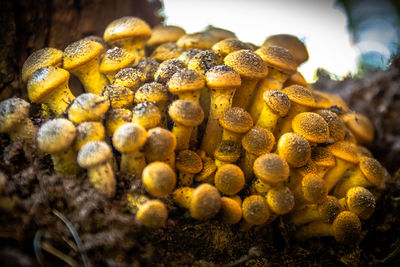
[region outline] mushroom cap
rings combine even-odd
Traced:
[[[150,58],[147,58],[140,61],[139,62],[135,67],[137,70],[138,71],[144,74],[144,79],[146,82],[150,82],[154,80],[154,77],[157,70],[160,64],[155,60]]]
[[[266,197],[268,205],[271,211],[275,213],[275,214],[282,215],[289,213],[293,208],[295,204],[295,200],[294,196],[292,192],[288,187],[284,186],[277,186],[272,188],[268,191],[268,192]]]
[[[83,122],[76,126],[76,136],[74,144],[74,150],[79,151],[83,145],[87,143],[89,141],[100,141],[104,140],[105,136],[105,130],[103,124],[100,122],[94,122],[91,121],[87,122]]]
[[[191,49],[195,48],[204,50],[209,49],[217,42],[218,42],[218,39],[211,34],[206,32],[198,32],[196,33],[186,34],[180,37],[176,42],[178,46],[187,49]]]
[[[203,51],[203,50],[195,48],[188,50],[182,53],[177,59],[181,61],[187,66],[192,58],[197,54]]]
[[[298,65],[297,61],[295,59],[292,55],[287,49],[280,46],[271,46],[265,47],[261,47],[254,52],[258,55],[267,63],[267,65],[280,71],[288,75],[290,75],[296,72]]]
[[[139,18],[135,17],[125,16],[127,17],[122,17],[111,22],[106,28],[103,36],[104,40],[108,43],[112,43],[121,39],[138,38],[148,39],[151,37],[152,31],[149,25],[143,20]]]
[[[361,145],[357,145],[357,152],[359,157],[369,157],[373,158],[373,155],[371,151],[367,148]]]
[[[207,85],[207,87],[213,90],[235,89],[239,87],[240,87],[241,83],[240,75],[231,67],[224,65],[220,65],[213,67],[210,69],[205,73],[205,77]]]
[[[239,40],[236,38],[228,38],[223,40],[222,40],[217,43],[213,45],[212,50],[217,53],[218,53],[224,57],[231,53],[236,51],[245,49],[246,50],[252,50],[252,47],[248,44]]]
[[[242,216],[242,209],[238,202],[233,199],[229,197],[222,197],[221,200],[221,206],[219,214],[219,218],[223,223],[230,224],[235,224],[239,222],[241,220]]]
[[[241,154],[241,148],[236,142],[229,140],[222,140],[214,152],[214,158],[221,161],[226,162],[232,163],[238,160]]]
[[[108,144],[103,141],[90,141],[83,146],[78,153],[77,160],[80,167],[88,169],[100,165],[104,164],[112,159],[113,155],[111,148]]]
[[[258,156],[262,155],[271,151],[275,143],[275,138],[273,134],[269,131],[261,127],[255,126],[251,129],[243,136],[242,141],[242,145],[245,150],[249,153],[254,154]]]
[[[292,54],[296,61],[300,64],[308,60],[309,57],[307,49],[303,42],[301,41],[295,36],[287,34],[277,34],[279,35],[274,35],[270,36],[263,42],[262,46],[266,47],[271,46],[279,46],[285,48]]]
[[[324,95],[327,96],[332,104],[332,106],[336,106],[342,109],[346,112],[349,112],[349,109],[345,101],[339,96],[338,95],[325,93]]]
[[[304,197],[308,202],[313,203],[322,203],[326,198],[328,194],[328,193],[325,181],[321,178],[317,176],[311,174],[306,176],[302,179],[301,186],[301,190],[303,193]]]
[[[281,117],[283,117],[287,115],[290,109],[291,105],[290,99],[289,98],[284,92],[277,90],[268,90],[264,92],[263,97],[265,103],[272,111],[276,113]]]
[[[357,215],[361,219],[365,220],[371,217],[375,209],[376,203],[374,195],[367,189],[363,187],[357,186],[358,187],[353,187],[349,189],[346,193],[345,204],[346,202],[346,208],[350,211]]]
[[[161,120],[161,114],[158,108],[154,103],[150,102],[140,102],[133,108],[132,113],[132,122],[136,123],[142,126],[146,129],[150,129],[155,127],[160,124]]]
[[[336,157],[349,162],[356,164],[360,161],[359,160],[357,153],[357,148],[355,144],[345,141],[338,141],[331,145],[327,146],[327,149]]]
[[[275,184],[286,181],[289,176],[289,170],[290,172],[289,166],[286,161],[277,155],[271,153],[267,153],[262,155],[255,160],[253,167],[254,173],[263,183],[270,184]]]
[[[137,102],[141,102],[145,101],[149,102],[153,101],[157,103],[158,102],[165,102],[169,100],[169,95],[168,90],[166,86],[160,83],[154,82],[150,82],[152,83],[146,83],[137,90],[135,94],[135,101]]]
[[[104,41],[102,37],[94,35],[91,35],[87,36],[81,39],[85,39],[93,41],[100,43],[103,47],[104,48],[103,51],[104,52],[109,48],[108,44]]]
[[[156,25],[152,30],[152,34],[146,45],[150,47],[155,47],[165,43],[178,41],[177,40],[186,33],[185,30],[180,27],[172,25]]]
[[[183,125],[188,127],[192,127],[197,126],[203,121],[204,117],[204,113],[199,103],[193,101],[185,100],[175,100],[169,107],[168,111],[169,115],[175,122]]]
[[[132,91],[132,90],[125,86],[108,85],[103,88],[101,95],[109,99],[110,104],[111,108],[129,108],[133,103],[134,99],[134,95]]]
[[[107,50],[102,59],[100,63],[99,68],[100,72],[105,73],[112,73],[116,71],[129,66],[135,60],[135,56],[132,54],[123,49],[118,47],[113,47],[115,48],[109,49]]]
[[[26,101],[20,98],[13,97],[8,99],[7,99],[0,102],[0,133],[4,133],[12,131],[14,127],[23,121],[24,119],[29,117],[30,104]]]
[[[282,135],[278,141],[277,147],[277,151],[280,157],[287,161],[288,164],[292,167],[300,167],[306,164],[310,158],[311,154],[311,148],[309,142],[302,136],[299,134],[290,132]]]
[[[149,200],[144,203],[144,204],[140,206],[136,214],[135,218],[137,222],[138,223],[145,226],[145,227],[152,228],[159,228],[164,226],[166,222],[168,216],[168,212],[166,207],[164,203],[158,200]]]
[[[144,186],[146,190],[151,196],[156,197],[163,197],[171,193],[175,187],[177,179],[175,173],[171,167],[167,163],[161,162],[156,161],[149,164],[143,169],[142,176],[142,181]]]
[[[127,153],[139,150],[145,143],[147,139],[147,133],[145,129],[141,126],[135,123],[126,123],[117,128],[113,135],[112,140],[114,146],[119,152],[123,153]]]
[[[238,166],[231,164],[225,164],[218,169],[215,175],[214,179],[214,183],[217,189],[221,192],[226,195],[234,195],[238,193],[238,192],[242,190],[245,184],[245,179],[243,171]]]
[[[300,85],[295,84],[284,88],[282,90],[289,98],[292,102],[305,106],[310,107],[314,107],[315,103],[315,99],[314,98],[311,90],[304,87]]]
[[[39,69],[32,73],[28,80],[27,88],[28,92],[28,96],[31,101],[37,103],[41,102],[55,90],[64,84],[68,82],[70,76],[69,72],[61,68],[50,66],[44,67]]]
[[[169,43],[164,43],[160,45],[152,52],[151,57],[153,59],[157,60],[158,62],[162,62],[166,60],[178,58],[185,50],[182,48],[177,46],[175,42],[167,42]]]
[[[219,41],[229,38],[236,38],[236,34],[226,29],[216,27],[209,25],[205,30],[205,32],[210,34],[214,36]]]
[[[349,130],[353,133],[357,141],[357,143],[361,144],[365,143],[372,142],[374,138],[374,127],[371,121],[365,116],[361,114],[354,112],[350,113],[348,113],[341,116]]]
[[[324,222],[331,223],[334,221],[337,216],[341,211],[341,207],[337,198],[333,196],[328,195],[325,200],[322,203],[318,204],[318,210],[320,217]]]
[[[194,174],[198,173],[202,170],[203,166],[203,164],[202,160],[198,154],[193,151],[189,150],[181,150],[177,155],[175,165],[178,170],[182,172]]]
[[[260,225],[266,222],[270,216],[270,212],[266,198],[262,196],[258,195],[250,195],[243,200],[242,207],[242,211],[243,219],[248,223],[252,225]]]
[[[193,192],[190,201],[190,205],[189,210],[192,217],[196,219],[201,220],[209,219],[215,216],[219,212],[221,205],[221,197],[218,191],[214,186],[207,184],[200,184]]]
[[[168,89],[171,93],[175,94],[179,94],[180,92],[195,91],[200,91],[205,85],[205,80],[203,76],[199,74],[195,71],[190,69],[185,68],[180,70],[179,70],[169,79],[168,84]]]
[[[223,57],[219,54],[211,50],[205,50],[200,52],[193,56],[193,58],[188,62],[187,66],[188,68],[196,71],[200,74],[202,75],[207,71],[213,67],[223,64]]]
[[[335,113],[331,111],[326,109],[321,109],[323,110],[319,110],[313,111],[319,115],[327,122],[329,130],[329,134],[331,138],[332,138],[334,142],[338,141],[343,140],[346,132],[346,127],[342,119]]]
[[[307,175],[313,174],[314,175],[319,175],[319,173],[318,166],[310,159],[309,159],[306,164],[300,167],[294,169],[297,173],[303,177]]]
[[[185,68],[185,64],[181,61],[177,59],[171,59],[165,61],[160,64],[157,70],[154,75],[154,79],[156,82],[167,83],[176,72],[183,68]]]
[[[324,118],[316,113],[310,112],[303,112],[298,114],[293,118],[292,123],[292,127],[295,132],[301,135],[306,139],[311,142],[319,143],[323,143],[327,141],[329,137],[329,128],[327,123]]]
[[[367,180],[374,186],[378,187],[381,183],[385,175],[385,173],[384,169],[380,163],[376,159],[368,157],[362,157],[358,160],[360,160],[359,165],[359,167],[362,172]]]
[[[196,182],[197,181],[200,182],[204,180],[214,173],[217,167],[216,166],[215,162],[212,158],[208,157],[202,157],[202,165],[203,167],[201,171],[194,177]]]
[[[220,125],[225,129],[236,133],[240,133],[243,134],[250,130],[253,125],[253,121],[251,115],[245,110],[241,108],[237,107],[233,107],[224,111],[222,115],[220,116],[219,121]]]
[[[146,75],[139,70],[139,69],[128,67],[129,68],[124,68],[118,71],[114,77],[114,80],[113,85],[118,86],[125,86],[133,90],[133,91],[137,89],[146,79]]]
[[[95,58],[99,57],[104,47],[100,43],[86,39],[82,39],[72,43],[64,49],[63,58],[63,67],[67,70],[72,70],[87,63]]]
[[[229,54],[224,58],[224,64],[230,66],[233,68],[243,77],[251,79],[260,79],[266,77],[268,73],[268,67],[266,63],[261,59],[262,58],[250,50],[240,50]]]
[[[325,109],[329,108],[333,105],[328,95],[326,95],[326,94],[316,90],[313,90],[312,93],[315,101],[314,108],[320,108]]]
[[[330,150],[325,147],[313,147],[311,151],[311,159],[317,166],[322,167],[332,167],[336,165],[336,161],[334,156],[332,152],[330,152]]]
[[[286,86],[294,85],[295,84],[300,85],[305,87],[308,86],[308,83],[304,77],[300,72],[297,71],[289,77],[285,83]]]
[[[148,136],[147,141],[145,145],[145,151],[146,155],[155,156],[162,158],[167,156],[174,152],[176,145],[176,136],[166,129],[158,127],[148,130]]]
[[[50,120],[41,125],[42,126],[38,129],[36,138],[39,149],[46,153],[52,154],[60,152],[65,150],[71,146],[75,138],[76,134],[76,129],[72,122],[66,119],[58,118],[60,119],[56,119]]]
[[[336,241],[342,244],[352,244],[356,242],[360,239],[362,226],[360,221],[357,215],[349,211],[343,211],[337,216],[332,225],[333,235]]]
[[[22,67],[22,79],[25,84],[34,71],[44,67],[51,66],[58,67],[62,65],[62,61],[63,53],[61,50],[54,48],[44,48],[38,50],[34,52],[27,58]]]
[[[105,121],[105,125],[107,136],[112,136],[116,129],[120,126],[125,123],[131,122],[132,120],[132,113],[130,110],[126,109],[112,109],[107,112]]]
[[[97,121],[101,120],[104,114],[109,110],[110,103],[106,97],[97,95],[90,93],[85,93],[80,95],[73,101],[71,105],[68,109],[68,119],[75,123],[79,123],[83,121]]]

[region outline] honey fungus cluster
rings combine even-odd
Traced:
[[[351,110],[340,97],[314,90],[296,69],[309,58],[305,45],[294,36],[281,34],[268,37],[261,46],[241,41],[231,31],[211,27],[201,32],[188,34],[181,27],[160,25],[151,29],[144,20],[134,17],[124,17],[109,23],[102,37],[90,36],[70,44],[62,51],[55,48],[44,48],[33,53],[24,63],[22,73],[30,102],[41,104],[46,121],[37,128],[29,118],[30,103],[20,98],[11,98],[0,102],[0,132],[7,133],[12,141],[22,139],[28,147],[33,143],[42,153],[51,155],[55,172],[71,176],[86,176],[89,183],[109,198],[116,197],[116,173],[125,179],[134,177],[146,192],[125,190],[122,197],[132,213],[136,214],[136,222],[149,228],[163,227],[168,217],[168,208],[164,201],[171,198],[176,206],[187,210],[195,220],[218,220],[226,224],[239,224],[240,231],[247,231],[254,227],[265,227],[279,216],[284,216],[285,221],[295,226],[294,238],[302,240],[317,236],[333,236],[338,242],[346,244],[357,242],[361,235],[362,222],[373,214],[376,200],[384,189],[388,176],[386,171],[363,144],[374,140],[374,127],[368,118]],[[70,83],[71,74],[80,82]]]

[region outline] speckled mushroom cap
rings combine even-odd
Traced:
[[[112,139],[113,144],[116,149],[122,153],[127,153],[138,150],[145,144],[147,137],[147,133],[145,129],[141,126],[137,124],[133,123],[127,123],[120,126],[114,133]]]
[[[117,47],[110,49],[107,50],[102,59],[99,68],[100,72],[107,74],[107,73],[111,73],[123,68],[127,67],[135,60],[135,56],[121,48]]]
[[[329,134],[331,138],[332,138],[334,142],[338,141],[343,140],[346,132],[346,127],[342,119],[335,113],[331,111],[326,109],[321,109],[323,110],[319,110],[313,111],[322,117],[327,123],[329,128]]]
[[[202,51],[197,54],[188,62],[187,66],[188,68],[196,71],[200,74],[202,75],[211,68],[215,66],[223,64],[223,59],[221,55],[211,50],[204,50],[206,51]]]
[[[177,59],[172,59],[164,61],[160,64],[157,70],[154,75],[154,80],[157,82],[163,83],[167,83],[172,76],[181,69],[185,68],[185,64],[181,61]]]
[[[362,226],[360,221],[357,215],[349,211],[343,211],[337,216],[332,225],[333,235],[336,241],[342,244],[352,244],[356,242],[360,239],[361,235],[361,230]]]
[[[302,166],[297,168],[293,168],[297,173],[303,177],[307,175],[313,174],[314,175],[318,175],[319,173],[318,167],[315,162],[314,162],[310,159],[309,159],[306,164]]]
[[[190,60],[197,54],[203,51],[203,50],[195,48],[188,50],[182,53],[177,59],[181,61],[187,66]]]
[[[159,125],[161,121],[161,114],[158,108],[154,103],[150,102],[140,102],[133,108],[132,113],[132,122],[136,123],[142,126],[146,129],[150,129],[155,127]]]
[[[203,76],[199,74],[195,71],[190,69],[185,68],[180,70],[179,70],[172,76],[168,82],[168,89],[171,93],[175,94],[179,94],[180,92],[195,91],[200,91],[205,85],[205,80]]]
[[[162,62],[166,60],[178,58],[185,50],[182,48],[177,46],[175,42],[169,42],[160,45],[152,52],[151,57],[153,59],[157,60],[158,62]]]
[[[101,44],[104,48],[103,52],[105,52],[109,47],[107,43],[106,43],[102,37],[94,35],[91,35],[87,36],[81,39],[85,39],[97,42]]]
[[[224,64],[230,66],[236,70],[242,77],[253,79],[260,79],[267,76],[268,72],[268,68],[265,62],[261,59],[262,58],[250,50],[240,50],[229,54],[224,59]]]
[[[195,174],[200,172],[203,168],[203,164],[202,160],[198,154],[193,151],[189,150],[181,150],[177,155],[175,165],[177,169],[183,172]]]
[[[248,44],[239,40],[236,38],[229,38],[221,41],[213,45],[212,50],[218,53],[224,57],[229,54],[236,51],[241,50],[252,50],[251,46]]]
[[[292,127],[295,132],[301,135],[306,139],[311,142],[319,143],[323,143],[327,141],[329,137],[329,128],[327,123],[324,118],[316,113],[310,112],[303,112],[298,114],[293,118],[292,123]]]
[[[125,123],[131,122],[132,120],[132,113],[130,110],[126,109],[112,109],[107,112],[106,117],[104,124],[106,131],[107,136],[112,136],[116,129],[120,126]]]
[[[149,130],[148,133],[147,141],[145,145],[145,151],[146,155],[161,157],[165,157],[169,155],[174,152],[176,145],[176,136],[166,129],[158,127]]]
[[[349,112],[349,108],[346,103],[340,96],[333,94],[329,94],[325,93],[325,96],[329,98],[329,99],[332,104],[332,106],[336,106],[342,109],[346,112]]]
[[[293,208],[295,204],[295,200],[294,196],[292,192],[288,187],[284,186],[277,186],[272,188],[268,191],[268,192],[266,197],[268,205],[271,211],[275,213],[275,214],[282,215],[289,213]]]
[[[287,115],[290,109],[291,105],[290,99],[289,98],[284,92],[277,90],[267,90],[263,95],[263,99],[266,104],[272,111],[276,113],[281,117],[283,117]]]
[[[29,117],[30,104],[26,101],[17,97],[13,97],[0,102],[0,133],[10,132],[17,124],[21,123],[24,119]]]
[[[359,165],[359,167],[362,172],[367,180],[373,185],[377,187],[380,186],[381,183],[385,175],[385,173],[384,169],[380,163],[376,159],[368,157],[362,157],[358,160],[360,160]]]
[[[333,105],[329,98],[326,94],[316,90],[312,90],[312,93],[315,101],[314,108],[318,108],[325,109],[329,108]]]
[[[322,203],[326,198],[328,194],[328,193],[325,181],[321,178],[317,176],[311,174],[306,176],[302,179],[301,185],[301,189],[306,200],[312,203]]]
[[[61,50],[54,48],[44,48],[34,52],[27,58],[22,67],[22,79],[25,84],[34,71],[44,67],[51,66],[58,67],[62,65],[62,61],[63,53]]]
[[[212,26],[208,26],[204,31],[214,36],[219,41],[230,38],[236,38],[236,37],[235,33],[225,29]]]
[[[131,89],[125,86],[108,85],[104,87],[102,92],[101,95],[105,97],[109,100],[111,108],[130,108],[130,107],[133,103],[134,99],[134,95]]]
[[[63,68],[68,70],[72,70],[96,58],[100,55],[103,50],[103,46],[100,43],[86,39],[83,39],[72,43],[65,48],[63,55]]]
[[[214,173],[217,167],[216,166],[214,159],[213,159],[209,157],[203,157],[201,158],[203,167],[200,172],[195,175],[195,181],[199,181],[200,182],[204,180]]]
[[[137,64],[135,68],[138,69],[136,70],[144,74],[144,81],[148,82],[152,82],[154,80],[154,76],[160,64],[155,60],[150,58],[146,58],[146,59],[139,61],[138,66]]]
[[[374,195],[367,189],[363,187],[357,186],[351,188],[346,192],[345,205],[347,209],[357,215],[361,219],[365,220],[371,217],[375,209],[376,203]]]
[[[92,168],[96,166],[104,164],[109,161],[110,161],[113,155],[111,148],[108,144],[103,141],[92,141],[85,144],[78,153],[77,160],[80,167],[87,169]]]
[[[180,27],[172,25],[156,25],[152,30],[152,34],[146,45],[150,47],[155,47],[165,43],[178,41],[177,40],[186,33],[185,30]]]
[[[269,67],[272,67],[288,75],[290,75],[296,72],[298,64],[290,52],[286,49],[282,47],[278,46],[269,46],[267,47],[261,47],[254,52],[256,54],[260,56],[262,60],[266,62]]]
[[[142,205],[141,205],[136,214],[135,220],[139,223],[137,224],[143,225],[148,228],[159,228],[164,226],[167,220],[168,216],[168,211],[164,203],[159,200],[148,200]]]
[[[204,117],[204,113],[199,103],[193,101],[183,100],[175,100],[169,107],[168,112],[170,116],[175,122],[183,125],[188,127],[192,127],[197,126],[203,121]]]
[[[300,64],[308,60],[309,57],[307,49],[303,42],[302,42],[296,37],[292,35],[284,34],[277,34],[279,35],[274,35],[270,36],[263,42],[262,46],[266,47],[271,46],[279,46],[285,48],[292,54],[296,61]]]
[[[68,82],[70,76],[69,72],[61,68],[50,66],[35,70],[28,80],[27,88],[28,92],[28,96],[31,101],[37,103],[41,102],[45,98],[50,95],[53,91],[63,84]]]
[[[192,217],[196,219],[203,220],[209,219],[215,216],[219,212],[221,205],[221,197],[218,191],[214,186],[207,184],[200,184],[193,192],[190,201],[190,205],[189,210]]]
[[[266,198],[262,196],[258,195],[250,195],[243,200],[242,207],[243,219],[248,223],[252,225],[260,225],[266,222],[270,216],[270,212]]]
[[[133,90],[135,90],[146,80],[146,76],[142,72],[137,69],[129,67],[128,68],[124,68],[118,71],[115,76],[114,79],[113,85],[118,86],[125,86]]]
[[[330,150],[324,147],[320,147],[316,146],[318,147],[313,147],[311,151],[311,159],[317,166],[324,167],[332,167],[336,165],[336,161],[334,156],[332,152],[330,152]]]
[[[239,222],[241,220],[242,216],[242,212],[241,203],[239,203],[235,200],[230,197],[222,197],[221,200],[221,208],[218,217],[218,219],[227,224],[235,224]]]
[[[354,112],[350,113],[348,113],[341,116],[349,130],[353,133],[359,144],[368,143],[368,142],[372,142],[374,138],[374,127],[371,121],[365,116],[361,114]]]
[[[222,140],[214,152],[214,155],[215,159],[226,162],[234,162],[238,160],[240,156],[241,152],[241,148],[236,142],[229,140]]]
[[[292,167],[300,167],[306,164],[310,158],[311,154],[311,148],[309,142],[305,138],[298,134],[290,132],[291,133],[286,133],[282,135],[278,141],[277,147],[277,151],[280,157],[286,160],[288,164]]]
[[[265,129],[261,127],[256,126],[251,129],[243,136],[242,141],[242,145],[245,150],[249,153],[259,156],[263,154],[267,153],[271,151],[275,143],[275,138],[273,134],[268,130]]]
[[[214,181],[215,185],[219,191],[226,195],[234,195],[238,193],[238,192],[242,190],[245,184],[245,177],[243,172],[240,167],[233,164],[225,164],[218,169],[215,174]]]
[[[175,187],[177,179],[174,171],[167,163],[161,162],[156,161],[149,164],[143,169],[142,178],[143,184],[149,194],[154,197],[163,197],[171,193]]]
[[[75,151],[79,151],[82,146],[89,141],[103,141],[105,137],[105,130],[103,124],[100,122],[82,122],[76,126],[76,136],[75,141],[73,145],[73,147]]]
[[[68,110],[68,118],[75,123],[79,123],[83,121],[97,121],[101,120],[104,114],[108,111],[110,104],[107,98],[97,95],[90,93],[85,93],[77,97],[72,103]]]
[[[76,135],[76,129],[72,122],[66,119],[59,118],[61,119],[56,119],[50,120],[43,124],[38,130],[36,138],[39,149],[46,153],[52,154],[60,152],[65,150],[70,147],[71,147]]]
[[[180,37],[176,42],[178,46],[187,49],[191,49],[195,48],[204,50],[209,49],[217,42],[218,42],[218,39],[213,36],[212,34],[205,32],[198,32],[196,33],[186,34]]]
[[[237,133],[245,133],[250,130],[253,125],[253,121],[251,115],[245,110],[241,108],[237,107],[233,107],[228,109],[223,113],[219,119],[220,124],[224,129]]]
[[[327,149],[336,157],[352,163],[356,164],[360,161],[359,160],[357,153],[357,148],[355,144],[349,142],[343,141],[338,141],[331,145],[327,146]]]
[[[132,38],[141,38],[145,40],[149,39],[151,37],[152,31],[148,24],[143,20],[139,18],[135,17],[125,16],[127,17],[122,17],[111,22],[106,28],[103,36],[104,40],[108,43],[115,43],[120,40]]]
[[[136,91],[135,96],[135,101],[138,102],[148,101],[149,102],[153,101],[158,102],[165,102],[169,100],[169,95],[168,90],[166,86],[160,83],[154,82],[150,82],[152,83],[147,83],[142,86]]]
[[[371,151],[367,148],[361,145],[357,145],[357,152],[359,157],[369,157],[373,158],[373,155]]]
[[[341,208],[340,206],[337,198],[333,196],[328,195],[325,200],[325,201],[319,204],[318,207],[318,211],[322,220],[328,223],[332,223],[340,212],[341,212]]]
[[[286,86],[294,85],[295,84],[303,86],[308,86],[308,83],[304,77],[301,73],[297,71],[288,78],[288,79],[285,83]]]
[[[315,103],[315,99],[314,98],[311,90],[304,87],[300,85],[292,85],[282,89],[282,93],[283,91],[289,98],[292,102],[305,106],[310,107],[314,107]]]
[[[224,65],[219,65],[214,67],[213,67],[207,71],[205,75],[206,83],[208,88],[211,88],[211,90],[218,90],[231,89],[240,87],[241,83],[240,75],[231,67]]]
[[[254,174],[263,182],[269,184],[275,184],[286,181],[289,176],[289,170],[290,172],[289,166],[285,160],[279,156],[275,154],[269,153],[265,153],[267,154],[262,155],[256,159],[253,166]]]

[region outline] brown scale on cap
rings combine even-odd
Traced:
[[[178,46],[183,48],[187,50],[195,48],[204,50],[209,49],[217,42],[218,42],[218,39],[211,34],[206,32],[198,32],[196,33],[186,34],[180,37],[176,42]]]
[[[76,98],[68,109],[68,119],[75,123],[79,123],[85,121],[100,121],[108,110],[110,105],[109,100],[105,97],[89,93],[85,93],[87,94],[82,94]]]
[[[255,160],[253,168],[255,174],[263,183],[270,184],[276,184],[284,182],[288,179],[289,175],[289,170],[290,172],[289,166],[285,160],[279,156],[275,154],[269,153],[265,153],[267,154],[262,155]]]
[[[168,84],[168,89],[172,94],[176,94],[181,100],[189,100],[193,101],[198,102],[200,97],[200,93],[202,89],[205,85],[205,81],[204,77],[193,70],[184,68],[179,70],[169,79]]]
[[[287,49],[293,56],[299,65],[303,63],[308,60],[309,57],[307,49],[303,42],[300,41],[296,36],[285,34],[277,34],[279,35],[274,35],[270,36],[266,39],[262,45],[262,46],[266,47],[271,46],[279,46]]]
[[[172,76],[181,69],[185,68],[185,64],[179,60],[177,59],[170,59],[172,60],[167,60],[161,63],[158,68],[154,75],[154,81],[165,84],[169,81]]]
[[[324,202],[328,194],[325,181],[321,178],[317,176],[310,174],[312,175],[307,175],[302,179],[301,183],[294,191],[296,202],[296,207],[300,207],[305,204],[314,203],[318,204]]]
[[[109,99],[111,108],[128,108],[128,109],[132,106],[134,99],[134,95],[132,91],[132,90],[127,87],[123,86],[107,85],[109,86],[104,87],[103,92],[100,94],[108,99]]]
[[[328,170],[336,165],[336,161],[334,155],[327,148],[323,147],[320,147],[316,146],[318,147],[313,147],[311,151],[311,160],[317,165],[318,171],[318,173],[322,178],[324,175]]]
[[[311,154],[311,148],[309,142],[305,138],[300,135],[296,133],[287,133],[282,135],[278,141],[277,147],[277,151],[279,155],[288,162],[291,167],[300,167],[306,164],[310,158]]]
[[[329,136],[329,128],[327,123],[324,118],[316,113],[310,112],[303,112],[298,114],[293,118],[292,123],[292,127],[295,132],[301,135],[310,142],[315,143],[324,143],[328,140]]]
[[[146,129],[150,129],[156,127],[161,124],[162,117],[160,111],[156,105],[154,103],[150,102],[140,102],[133,108],[132,113],[132,122],[136,123],[140,125]]]
[[[182,36],[186,33],[185,30],[180,27],[172,25],[158,25],[153,28],[152,29],[152,34],[149,40],[147,41],[146,46],[150,48],[152,50],[158,46],[159,46],[165,43],[174,42],[176,41]]]
[[[167,130],[159,127],[148,130],[148,135],[147,140],[145,146],[145,152],[146,162],[148,163],[156,161],[160,161],[168,163],[174,170],[175,166],[175,153],[174,153],[176,146],[176,138],[174,134]]]
[[[225,164],[218,169],[215,175],[214,182],[216,187],[222,194],[229,195],[234,195],[241,191],[245,184],[245,179],[243,171],[237,166],[232,164]]]
[[[374,195],[366,188],[359,186],[350,188],[346,193],[346,196],[340,199],[339,204],[344,208],[342,209],[348,210],[352,212],[357,215],[360,219],[365,220],[370,218],[375,210],[376,202]]]
[[[113,82],[115,78],[114,77],[119,70],[127,67],[131,65],[135,59],[134,55],[118,47],[115,47],[115,48],[107,50],[103,57],[102,57],[99,68],[100,72],[106,75],[111,84]]]
[[[248,44],[239,40],[236,38],[230,38],[220,41],[212,46],[212,50],[217,53],[224,57],[231,53],[236,51],[245,49],[248,50],[252,50],[251,46]]]
[[[124,68],[118,71],[115,76],[114,79],[113,85],[118,86],[123,86],[127,87],[133,91],[134,92],[143,84],[146,78],[146,75],[139,70],[134,68],[128,67],[130,68]]]
[[[283,215],[288,213],[291,212],[295,204],[295,198],[292,192],[288,187],[284,186],[278,186],[271,188],[268,192],[266,197],[268,204],[269,207],[272,212],[279,215]]]
[[[153,59],[147,58],[140,61],[139,62],[137,66],[136,64],[136,69],[140,72],[144,74],[144,78],[145,82],[150,82],[154,81],[154,77],[157,70],[160,64],[155,60]]]
[[[187,65],[189,69],[196,70],[199,74],[203,74],[207,71],[213,67],[220,65],[223,63],[223,58],[217,53],[213,51],[209,50],[205,50],[198,53],[191,59]]]
[[[238,143],[235,142],[230,140],[222,140],[214,152],[215,163],[217,167],[218,168],[225,164],[229,163],[233,163],[237,161],[239,159],[241,152],[241,148]]]
[[[160,45],[152,52],[151,57],[153,59],[157,60],[158,62],[162,62],[166,60],[178,58],[185,50],[182,48],[177,46],[175,42],[169,42]]]
[[[193,48],[195,49],[191,49],[184,52],[177,58],[184,63],[187,66],[192,58],[199,53],[203,51],[204,50]]]
[[[284,93],[280,91],[276,90],[267,90],[263,95],[264,105],[262,110],[258,117],[256,125],[266,129],[272,132],[275,130],[277,124],[279,119],[287,115],[291,107],[291,103],[289,97]],[[257,117],[257,115],[254,116]]]
[[[63,53],[61,50],[54,48],[44,48],[34,52],[27,58],[22,67],[22,79],[25,84],[31,75],[37,70],[41,68],[49,66],[60,67],[62,64],[62,59]]]
[[[199,155],[194,152],[195,151],[187,150],[182,150],[177,154],[176,161],[176,167],[179,171],[179,181],[181,186],[191,186],[193,183],[193,179],[195,174],[199,173],[203,168],[203,164],[202,160]]]
[[[332,140],[332,142],[336,142],[344,139],[344,138],[346,131],[346,127],[342,119],[335,113],[331,111],[326,109],[321,109],[323,110],[319,110],[313,111],[322,117],[327,123],[329,128],[329,133],[330,137]]]

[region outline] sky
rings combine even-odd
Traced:
[[[260,46],[268,36],[275,34],[292,34],[301,39],[307,45],[310,59],[298,69],[304,75],[308,82],[313,82],[315,70],[321,67],[340,77],[356,70],[358,51],[352,44],[351,38],[346,29],[347,22],[344,11],[334,6],[334,0],[240,0],[164,0],[164,11],[166,18],[166,24],[180,26],[190,33],[203,30],[208,25],[224,28],[235,32],[239,39],[246,42],[251,42]]]

